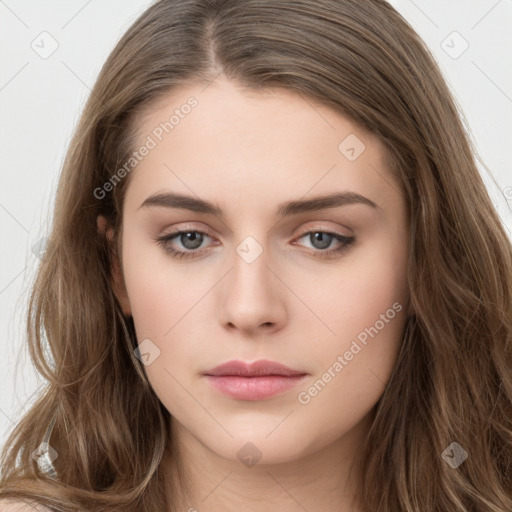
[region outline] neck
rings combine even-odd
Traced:
[[[169,485],[169,502],[174,504],[172,510],[194,512],[205,510],[231,512],[242,510],[250,512],[268,512],[269,504],[283,512],[322,510],[322,512],[361,512],[362,508],[357,502],[357,491],[359,484],[354,466],[358,461],[370,424],[368,416],[341,437],[316,450],[312,447],[308,454],[296,457],[288,461],[273,464],[257,462],[253,465],[241,463],[236,456],[232,460],[221,456],[203,444],[185,427],[172,417],[171,422],[172,450],[168,450],[163,462]]]

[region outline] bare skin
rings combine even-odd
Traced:
[[[124,204],[122,236],[122,263],[116,267],[116,291],[126,315],[133,315],[139,343],[146,339],[161,352],[145,368],[153,389],[172,416],[171,436],[192,486],[179,492],[177,509],[218,512],[279,510],[283,512],[360,512],[354,493],[360,484],[349,469],[361,454],[371,421],[371,412],[382,394],[394,366],[402,338],[408,307],[407,281],[408,230],[404,198],[384,163],[382,144],[339,113],[286,90],[248,91],[220,76],[210,86],[190,85],[176,90],[139,122],[140,145],[192,95],[199,102],[133,169]],[[233,358],[248,362],[267,358],[308,374],[303,382],[290,390],[263,400],[241,400],[226,395],[211,386],[203,372]],[[375,203],[376,207],[361,202],[279,217],[275,209],[282,203],[348,191],[357,193]],[[150,195],[169,192],[215,203],[224,216],[161,206],[140,206]],[[179,235],[161,245],[154,238],[175,233],[178,228],[196,235],[192,239]],[[341,252],[322,258],[322,254],[345,246],[345,241],[325,233],[356,239]],[[191,253],[191,258],[174,258],[165,248]],[[172,479],[174,460],[165,457],[164,468]],[[107,229],[103,217],[97,218],[99,231]],[[357,136],[341,144],[350,134]]]

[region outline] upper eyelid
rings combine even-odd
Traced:
[[[351,232],[348,234],[340,233],[338,229],[320,225],[320,223],[326,221],[319,221],[315,220],[310,222],[316,223],[314,225],[307,227],[301,229],[300,232],[305,234],[316,231],[317,232],[325,232],[341,236],[348,237],[346,238],[353,236],[353,230],[345,226],[345,229]],[[160,236],[171,236],[178,233],[185,232],[199,232],[205,234],[214,238],[216,238],[211,229],[193,226],[188,226],[185,222],[184,224],[186,225],[173,228],[168,234],[164,234]]]
[[[335,230],[330,228],[312,227],[307,229],[301,230],[300,234],[296,235],[294,239],[301,238],[306,235],[312,233],[316,232],[320,232],[342,237],[346,238],[350,238],[354,235],[348,235],[340,233]],[[186,228],[177,228],[170,232],[171,233],[161,235],[161,238],[169,237],[172,238],[176,237],[181,234],[190,232],[194,232],[206,235],[212,238],[217,238],[210,231],[201,229],[193,228]]]

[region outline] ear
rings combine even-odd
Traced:
[[[125,315],[130,317],[131,313],[131,309],[123,276],[121,270],[118,256],[116,251],[112,244],[114,232],[113,228],[109,226],[107,219],[103,215],[98,215],[97,220],[97,229],[100,234],[107,237],[107,238],[111,247],[112,265],[111,272],[112,276],[111,285]]]

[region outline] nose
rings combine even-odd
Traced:
[[[251,262],[236,254],[233,260],[233,267],[226,277],[220,291],[221,295],[219,303],[221,304],[220,319],[225,328],[232,330],[239,330],[247,334],[253,334],[263,330],[267,334],[281,329],[286,319],[285,292],[290,293],[276,271],[269,267],[265,250],[255,260]]]

